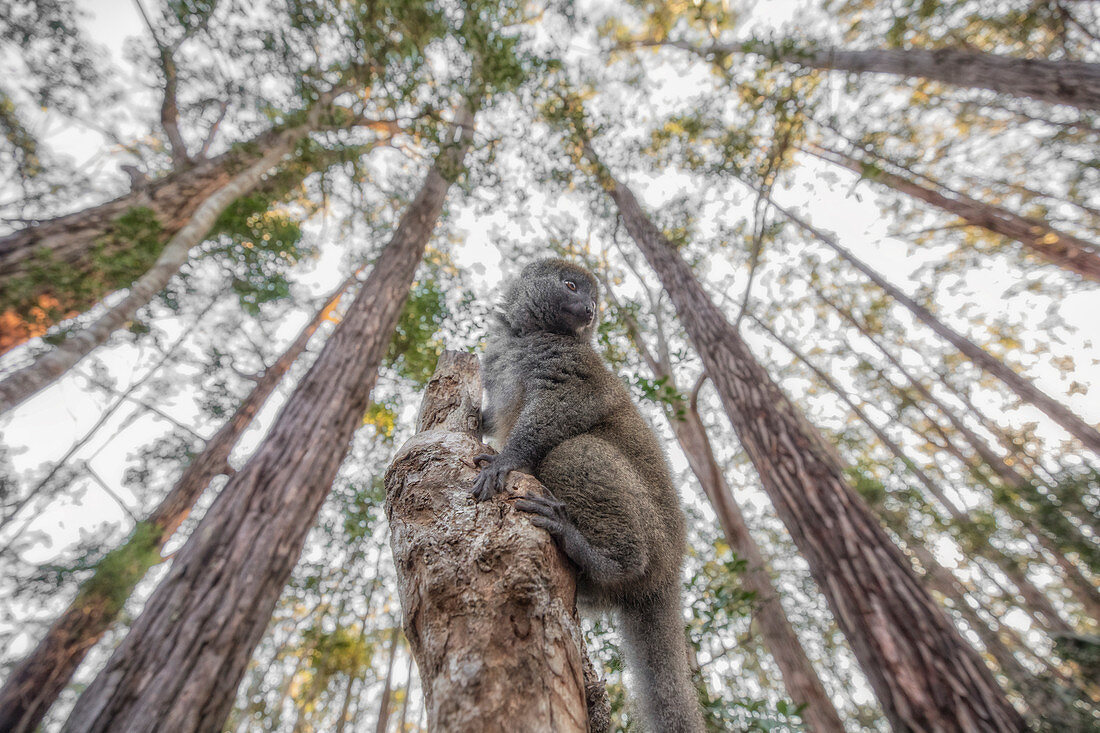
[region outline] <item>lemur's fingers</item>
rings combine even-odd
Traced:
[[[529,496],[513,502],[516,509],[552,520],[559,523],[564,523],[568,521],[565,512],[565,505],[558,500],[547,497],[537,496]],[[531,519],[534,523],[536,517]]]

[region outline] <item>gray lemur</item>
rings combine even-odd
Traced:
[[[484,466],[472,489],[477,500],[486,500],[503,491],[507,475],[514,469],[532,473],[554,496],[518,498],[514,507],[531,515],[532,523],[547,530],[579,570],[578,589],[583,605],[615,611],[626,643],[628,665],[643,685],[636,697],[653,733],[703,731],[703,724],[688,667],[681,609],[680,572],[685,546],[685,522],[659,441],[638,411],[621,381],[606,367],[592,345],[599,285],[589,272],[564,260],[544,259],[528,265],[508,291],[495,318],[482,366],[487,398],[486,429],[502,446],[500,454],[476,457]]]

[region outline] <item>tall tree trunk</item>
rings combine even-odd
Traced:
[[[844,731],[843,723],[794,630],[781,603],[765,560],[752,536],[713,452],[710,440],[692,395],[688,400],[675,400],[665,415],[690,466],[715,511],[727,541],[745,563],[745,568],[740,577],[743,586],[755,594],[757,610],[753,617],[768,649],[780,670],[788,696],[797,704],[806,704],[801,715],[809,730],[819,733]],[[609,299],[615,303],[640,354],[656,380],[664,379],[674,393],[679,394],[662,334],[656,355],[644,344],[638,325],[629,311],[620,307],[613,291],[605,279],[604,284]]]
[[[958,217],[969,225],[980,227],[1021,243],[1025,248],[1041,258],[1093,281],[1100,281],[1100,251],[1096,244],[1058,230],[1046,221],[1021,216],[1002,207],[982,202],[962,193],[922,184],[886,170],[878,164],[882,160],[861,160],[840,151],[810,144],[804,150],[822,159],[849,169],[868,179],[923,201]]]
[[[808,68],[827,69],[858,73],[890,74],[906,77],[921,77],[965,88],[986,89],[1018,97],[1026,97],[1053,104],[1069,105],[1085,110],[1100,110],[1100,64],[1078,61],[1021,58],[963,49],[876,49],[856,50],[808,45],[798,46],[788,42],[768,43],[748,41],[699,47],[685,42],[666,43],[704,55],[755,54],[771,59]]]
[[[752,320],[812,371],[875,435],[887,450],[904,465],[945,509],[955,529],[964,531],[959,539],[966,549],[987,558],[1005,573],[1017,588],[1022,596],[1027,610],[1040,615],[1036,617],[1046,629],[1058,632],[1070,632],[1072,627],[1055,608],[1048,597],[1030,580],[1015,558],[1011,557],[984,539],[984,533],[958,505],[946,495],[941,486],[907,456],[904,450],[879,426],[865,412],[836,381],[815,365],[801,352],[755,316],[750,314]]]
[[[982,662],[919,583],[908,562],[848,484],[839,466],[819,448],[791,403],[752,356],[740,336],[708,296],[671,243],[647,218],[630,190],[610,176],[586,140],[582,142],[584,156],[595,168],[600,182],[617,205],[626,227],[664,286],[719,395],[741,443],[756,467],[763,485],[803,556],[869,679],[889,720],[897,730],[1024,730],[1024,724]]]
[[[236,150],[140,187],[108,203],[32,225],[0,239],[0,334],[0,354],[46,331],[60,320],[77,315],[114,290],[127,287],[133,279],[98,263],[127,254],[149,239],[163,244],[182,229],[203,202],[230,182],[234,176],[261,156],[253,150],[267,151],[282,138],[280,134],[268,132],[258,138],[264,147]],[[80,292],[60,284],[49,274],[56,269],[71,277],[72,272],[80,274]]]
[[[429,730],[478,733],[517,731],[579,733],[598,728],[598,716],[588,711],[594,696],[585,674],[586,655],[575,606],[576,588],[572,567],[551,539],[508,505],[514,495],[545,491],[532,476],[515,472],[509,478],[509,495],[490,502],[474,503],[468,494],[478,472],[472,458],[489,449],[479,441],[481,388],[476,355],[446,351],[425,391],[415,435],[399,449],[386,475],[386,502],[406,636],[419,670],[426,699]]]
[[[169,241],[152,267],[131,285],[126,296],[109,308],[94,321],[68,337],[58,346],[0,381],[0,414],[16,406],[57,379],[132,319],[171,279],[188,260],[191,249],[202,242],[220,214],[238,198],[253,189],[270,169],[278,164],[290,151],[299,139],[315,125],[320,112],[318,107],[308,123],[288,131],[264,153],[262,157],[208,197],[195,211],[190,219]]]
[[[473,112],[463,109],[425,180],[352,305],[246,465],[231,478],[175,560],[170,571],[103,670],[78,701],[65,729],[82,732],[122,729],[205,731],[220,727],[228,713],[251,652],[261,638],[270,615],[365,412],[378,371],[425,248],[441,211],[452,177],[459,173],[473,134]]]
[[[708,435],[697,410],[692,406],[684,412],[683,420],[672,425],[678,441],[718,517],[726,539],[747,565],[740,577],[744,588],[755,593],[757,610],[753,617],[768,649],[780,670],[787,693],[795,703],[807,705],[800,714],[808,729],[820,733],[844,730],[843,723],[794,630],[780,601],[778,592],[771,580],[766,562],[751,535],[747,524],[714,457]]]
[[[376,724],[375,733],[387,733],[391,710],[392,677],[400,633],[400,628],[395,625],[391,631],[387,669],[379,705],[379,710]]]
[[[398,726],[398,733],[405,733],[407,724],[407,717],[412,687],[412,676],[414,669],[414,658],[410,652],[408,661],[405,686]]]
[[[961,334],[955,331],[938,319],[927,309],[917,303],[838,243],[835,238],[821,231],[793,213],[771,201],[772,205],[792,222],[831,249],[865,275],[934,332],[946,340],[978,366],[1000,380],[1022,400],[1035,406],[1094,452],[1100,453],[1100,433],[1066,407],[1040,390],[1032,383]]]
[[[162,548],[186,517],[216,475],[233,473],[227,461],[233,448],[289,369],[305,349],[313,334],[329,315],[342,294],[353,282],[354,276],[344,282],[285,351],[262,375],[231,417],[207,442],[203,450],[188,466],[173,487],[146,519],[137,525],[128,540],[101,560],[89,580],[82,585],[75,599],[50,628],[34,650],[12,671],[0,692],[0,730],[29,733],[35,730],[86,654],[118,618],[124,604],[149,568],[160,562]]]

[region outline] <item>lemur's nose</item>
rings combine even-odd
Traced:
[[[585,312],[588,317],[592,317],[595,312],[595,305],[592,303],[590,303],[585,305]]]

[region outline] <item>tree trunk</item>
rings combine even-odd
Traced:
[[[398,726],[398,733],[405,733],[407,724],[407,720],[411,691],[411,682],[414,669],[414,658],[410,652],[408,662],[405,686]]]
[[[380,701],[375,733],[387,733],[391,710],[392,677],[400,633],[400,628],[396,626],[391,630],[389,651],[386,675]]]
[[[960,218],[969,225],[979,227],[1021,243],[1025,248],[1039,257],[1090,280],[1100,281],[1100,252],[1096,244],[1058,230],[1046,221],[1020,216],[1004,208],[979,201],[962,193],[926,186],[885,170],[875,161],[864,161],[838,151],[817,145],[809,145],[804,150],[826,161],[848,168],[861,176],[918,199]]]
[[[800,714],[809,730],[819,733],[844,731],[843,723],[794,630],[779,599],[778,591],[772,583],[766,563],[750,533],[744,518],[714,457],[708,436],[697,410],[691,408],[686,411],[683,420],[673,425],[678,441],[717,515],[727,540],[747,566],[741,576],[743,588],[755,593],[757,610],[753,617],[768,649],[780,670],[786,690],[793,702],[807,706]]]
[[[772,205],[792,222],[830,248],[864,274],[933,331],[951,344],[978,366],[999,379],[1022,400],[1035,406],[1094,452],[1100,453],[1100,433],[1070,410],[1040,390],[1036,386],[970,340],[947,326],[929,311],[888,282],[880,275],[842,246],[831,236],[814,227],[796,215],[772,201]]]
[[[727,55],[734,53],[749,53],[808,68],[829,69],[857,73],[872,73],[925,78],[964,88],[986,89],[1018,97],[1026,97],[1053,104],[1069,105],[1085,110],[1100,110],[1100,64],[1078,61],[1021,58],[961,49],[883,49],[849,50],[839,48],[806,46],[799,48],[785,44],[742,42],[698,48],[688,43],[670,43],[701,54]]]
[[[843,723],[794,630],[780,601],[765,561],[732,494],[723,472],[714,456],[710,440],[693,398],[675,401],[665,415],[690,466],[715,511],[728,543],[746,564],[741,576],[742,585],[756,595],[756,612],[753,617],[768,649],[780,670],[788,695],[797,704],[806,704],[801,716],[808,729],[817,733],[844,732]],[[637,323],[629,311],[620,307],[609,284],[604,281],[608,299],[615,303],[640,354],[656,380],[664,379],[675,394],[680,394],[670,368],[668,355],[663,336],[659,336],[658,354],[654,355],[644,343]]]
[[[953,607],[977,636],[1011,686],[1022,698],[1032,719],[1042,721],[1079,721],[1071,703],[1057,694],[1055,683],[1050,679],[1041,679],[1026,669],[1000,637],[996,629],[992,628],[966,600],[967,591],[952,573],[937,562],[927,548],[906,532],[901,535],[925,571],[923,579],[928,588],[951,600]]]
[[[451,182],[441,171],[457,176],[473,135],[473,113],[465,108],[458,117],[426,179],[376,263],[366,283],[310,369],[282,409],[264,441],[242,469],[232,477],[174,561],[174,565],[103,670],[78,701],[64,729],[83,732],[121,729],[203,731],[219,728],[227,716],[251,652],[261,638],[270,615],[365,412],[379,368],[425,248],[438,219]]]
[[[82,585],[76,597],[35,648],[11,673],[0,692],[0,731],[33,732],[70,679],[87,652],[117,619],[125,602],[150,567],[160,562],[162,548],[186,517],[216,475],[232,473],[227,460],[233,448],[285,374],[305,349],[312,335],[328,316],[342,294],[352,283],[353,277],[344,282],[276,362],[266,369],[251,391],[227,422],[208,440],[203,450],[189,465],[157,507],[135,529],[128,540],[100,561],[91,578]]]
[[[587,699],[593,696],[584,671],[587,658],[575,608],[576,586],[572,566],[550,537],[509,506],[514,495],[545,491],[532,476],[515,472],[509,479],[509,493],[493,501],[476,503],[468,492],[478,471],[472,457],[490,450],[479,441],[481,388],[476,356],[448,351],[443,356],[427,388],[417,422],[418,433],[399,449],[386,475],[386,503],[406,634],[420,674],[426,699],[429,730],[480,733],[515,731],[578,733],[598,729],[598,715],[589,713]]]
[[[963,731],[1024,730],[1024,724],[982,662],[919,583],[908,562],[848,484],[838,465],[817,446],[817,439],[807,431],[795,408],[751,355],[740,336],[706,294],[689,267],[645,215],[632,193],[609,174],[588,144],[584,143],[584,156],[595,166],[600,182],[617,205],[628,230],[666,289],[745,449],[752,460],[777,511],[808,564],[890,720],[897,730]]]

